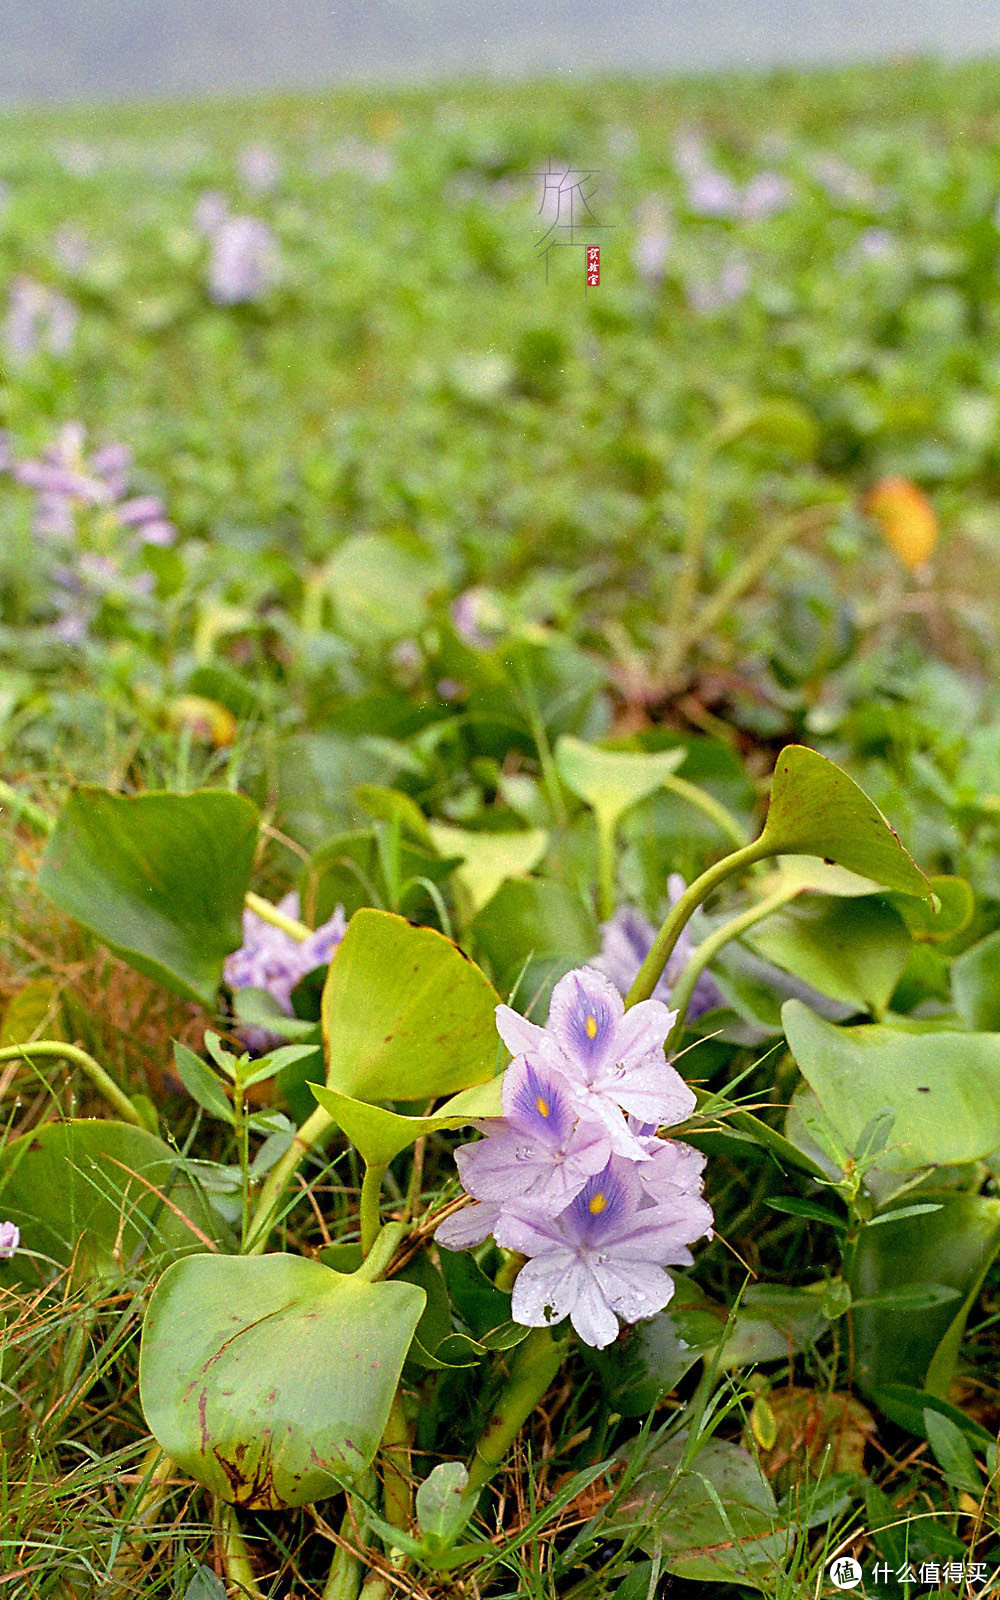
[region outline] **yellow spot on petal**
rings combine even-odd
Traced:
[[[550,1108],[549,1103],[541,1096],[536,1097],[536,1108],[541,1116],[546,1117],[550,1116]]]
[[[597,1034],[598,1026],[596,1017],[591,1014],[585,1018],[585,1029],[588,1039],[593,1040]]]
[[[601,1191],[597,1191],[591,1198],[588,1203],[588,1208],[591,1214],[600,1214],[605,1208],[607,1203],[605,1194]]]

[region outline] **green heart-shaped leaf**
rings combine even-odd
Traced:
[[[539,829],[511,832],[474,832],[445,824],[431,823],[428,828],[434,845],[442,856],[462,858],[454,874],[467,897],[469,914],[473,915],[487,904],[506,879],[523,877],[538,864],[548,845],[548,832]]]
[[[759,854],[796,854],[816,856],[838,864],[884,887],[923,897],[931,894],[930,886],[881,812],[852,779],[832,762],[807,747],[792,745],[781,751],[775,767],[766,824],[757,844]]]
[[[613,828],[626,810],[660,788],[665,778],[671,776],[684,761],[687,753],[683,747],[650,753],[611,751],[589,744],[571,735],[564,735],[556,742],[555,759],[559,775],[573,793],[588,804],[609,827]]]
[[[364,908],[356,913],[331,963],[323,992],[322,1015],[328,1086],[351,1098],[366,1100],[416,1100],[450,1094],[493,1077],[497,1064],[496,1006],[500,999],[480,969],[450,941],[433,929],[416,926],[391,913]]]
[[[879,1156],[878,1167],[891,1172],[909,1171],[925,1166],[959,1164],[984,1158],[1000,1146],[1000,1033],[973,1034],[940,1030],[924,1034],[885,1025],[839,1028],[819,1018],[798,1000],[788,1000],[782,1008],[782,1022],[794,1058],[848,1152],[854,1152],[863,1127],[886,1110],[895,1115],[886,1150]]]
[[[147,1424],[166,1453],[199,1482],[230,1503],[261,1510],[302,1505],[336,1492],[343,1482],[352,1483],[375,1456],[425,1296],[415,1285],[395,1281],[368,1283],[295,1255],[276,1254],[260,1257],[191,1256],[163,1273],[145,1316],[140,1361],[140,1392]]]
[[[175,1151],[153,1134],[124,1123],[89,1119],[44,1123],[30,1133],[8,1142],[0,1153],[0,1214],[18,1225],[23,1247],[6,1267],[30,1282],[49,1275],[54,1266],[71,1265],[82,1276],[112,1276],[130,1271],[141,1261],[143,1270],[205,1248],[207,1243],[232,1248],[231,1238]]]
[[[501,1079],[497,1077],[486,1083],[464,1090],[447,1101],[436,1113],[426,1116],[404,1116],[376,1105],[347,1096],[334,1089],[315,1084],[308,1085],[318,1103],[333,1119],[358,1149],[367,1166],[384,1166],[423,1135],[446,1129],[455,1129],[479,1120],[502,1116]]]
[[[824,895],[810,895],[770,917],[745,938],[757,953],[804,980],[824,994],[847,1005],[882,1016],[907,962],[912,942],[902,917],[883,899],[873,896],[836,898]]]
[[[249,883],[257,837],[258,811],[248,799],[229,791],[205,790],[187,794],[152,792],[130,797],[87,786],[69,795],[47,844],[38,877],[39,887],[62,911],[87,928],[134,967],[179,994],[214,1006],[225,957],[242,943],[242,905]]]

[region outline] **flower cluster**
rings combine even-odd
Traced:
[[[253,911],[245,907],[242,918],[243,945],[225,959],[223,973],[225,982],[233,991],[250,988],[264,990],[272,996],[286,1015],[293,1015],[292,990],[308,973],[328,962],[346,933],[346,920],[343,906],[337,906],[332,916],[301,942],[284,930],[265,921]],[[263,1052],[279,1041],[263,1027],[247,1027],[239,1030],[244,1043],[253,1051]],[[292,891],[278,903],[277,910],[287,918],[297,919],[299,915],[299,896]]]
[[[131,494],[132,453],[126,444],[112,443],[86,453],[86,429],[80,421],[68,421],[37,458],[16,459],[8,437],[0,432],[0,471],[35,495],[32,529],[38,541],[57,557],[51,568],[50,600],[58,614],[51,627],[54,637],[74,645],[85,639],[105,600],[132,602],[152,593],[153,573],[133,568],[144,547],[173,545],[177,535],[160,498],[152,494]]]
[[[691,1263],[689,1245],[710,1231],[713,1215],[700,1193],[703,1158],[687,1144],[658,1138],[657,1128],[685,1120],[696,1106],[693,1092],[664,1057],[664,1042],[676,1015],[661,1001],[651,998],[626,1011],[620,994],[601,972],[585,966],[565,975],[554,988],[546,1026],[533,1024],[505,1005],[497,1008],[497,1029],[513,1056],[502,1085],[503,1119],[478,1124],[486,1138],[459,1148],[456,1158],[464,1187],[477,1203],[444,1220],[437,1229],[437,1242],[452,1250],[472,1247],[492,1233],[498,1244],[528,1257],[513,1286],[512,1316],[526,1326],[546,1326],[568,1317],[584,1342],[601,1349],[618,1336],[618,1317],[630,1323],[664,1309],[675,1287],[664,1267]]]

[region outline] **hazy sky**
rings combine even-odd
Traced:
[[[1000,53],[1000,0],[614,0],[448,0],[0,0],[0,100],[121,98],[301,86],[374,78],[421,81],[441,76],[633,71],[670,72],[907,55],[919,52],[950,57]]]

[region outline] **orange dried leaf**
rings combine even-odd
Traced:
[[[938,535],[938,522],[934,508],[927,496],[909,480],[901,477],[888,477],[881,480],[870,490],[863,503],[864,510],[877,522],[885,539],[902,563],[911,571],[917,570],[930,558],[936,546]]]

